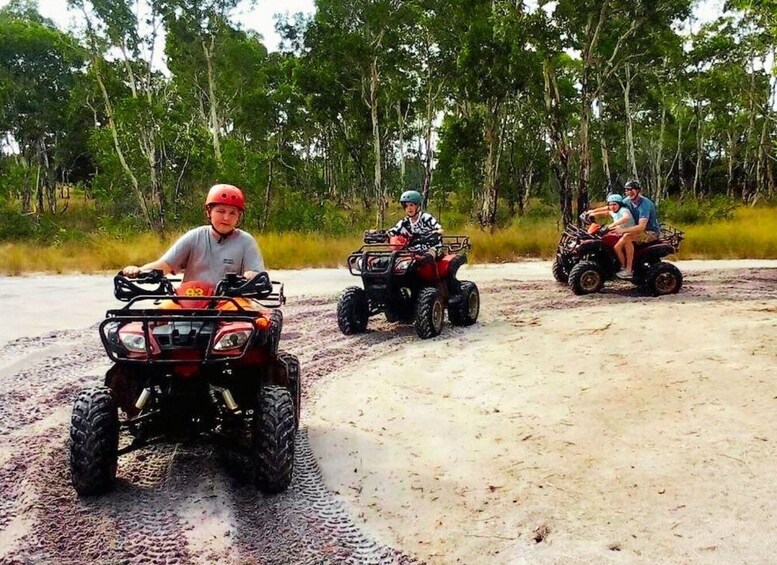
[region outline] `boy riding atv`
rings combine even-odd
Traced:
[[[466,251],[471,247],[467,236],[443,236],[439,222],[429,213],[421,212],[422,198],[420,193],[410,190],[401,195],[400,202],[407,215],[389,230],[365,232],[364,245],[348,257],[348,265],[352,275],[361,276],[364,288],[353,286],[346,289],[340,297],[337,308],[338,326],[345,335],[365,332],[369,317],[384,312],[388,321],[414,322],[417,333],[423,339],[437,336],[441,333],[446,307],[451,324],[465,326],[475,324],[479,313],[479,293],[476,285],[469,281],[459,281],[456,277],[459,267],[467,261]]]
[[[134,277],[143,271],[160,270],[165,274],[184,271],[184,282],[191,280],[206,281],[215,286],[227,273],[239,273],[248,279],[265,270],[261,253],[255,240],[248,232],[238,229],[244,217],[245,201],[242,191],[233,185],[217,184],[209,190],[205,203],[205,210],[209,224],[192,229],[175,242],[162,257],[140,267],[132,265],[126,267],[121,271],[125,276]]]
[[[113,364],[105,376],[104,385],[82,391],[75,400],[70,429],[70,464],[72,485],[81,496],[108,491],[115,481],[118,456],[156,442],[209,437],[239,456],[256,486],[268,494],[285,490],[292,477],[295,433],[299,423],[301,388],[299,362],[295,356],[278,351],[282,323],[283,285],[271,281],[265,272],[253,237],[236,229],[245,205],[241,191],[229,185],[215,185],[207,197],[206,208],[211,225],[188,232],[161,258],[142,267],[128,266],[114,278],[116,298],[129,303],[123,308],[109,311],[98,329],[105,349]],[[185,269],[185,280],[177,290],[163,273]],[[131,440],[120,447],[120,430],[126,430]],[[228,272],[238,267],[240,275]]]
[[[442,235],[443,231],[441,226],[435,217],[427,212],[421,212],[423,199],[421,194],[413,189],[402,193],[400,203],[406,214],[395,226],[387,231],[388,236],[402,236],[410,242],[407,246],[408,250],[420,253],[426,253],[432,261],[437,259],[437,253],[441,239],[434,235]]]

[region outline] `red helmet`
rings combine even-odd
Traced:
[[[235,186],[227,184],[218,184],[211,187],[207,196],[205,204],[206,208],[215,205],[222,204],[235,206],[242,212],[245,206],[245,201],[244,196],[241,190]]]

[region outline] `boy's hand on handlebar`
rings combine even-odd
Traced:
[[[134,265],[130,265],[123,268],[121,272],[123,275],[129,278],[136,278],[140,275],[141,271],[140,267]]]

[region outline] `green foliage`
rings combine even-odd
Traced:
[[[521,223],[531,223],[552,221],[557,222],[559,219],[559,214],[558,207],[555,205],[537,198],[532,198],[527,205],[523,216],[516,216],[515,221],[513,225],[518,225]]]
[[[483,179],[483,171],[479,165],[485,158],[486,148],[482,141],[482,122],[476,117],[469,118],[448,116],[443,122],[440,132],[440,139],[438,143],[438,170],[436,182],[445,192],[455,192],[465,199],[469,198],[470,206],[475,187],[482,185]]]
[[[10,209],[11,206],[8,200],[21,198],[26,189],[32,182],[32,177],[33,171],[20,159],[7,158],[5,159],[0,159],[0,196],[7,200],[2,204]]]
[[[553,10],[528,9],[528,3],[503,0],[317,1],[315,16],[286,21],[281,28],[293,50],[270,54],[257,33],[244,30],[232,16],[239,0],[140,0],[68,0],[74,10],[84,5],[91,21],[82,38],[55,28],[29,0],[12,0],[0,10],[0,130],[19,155],[0,154],[0,197],[25,200],[36,215],[15,217],[16,228],[2,227],[5,238],[19,232],[38,240],[70,241],[69,220],[46,214],[55,208],[43,198],[46,185],[82,183],[94,203],[94,220],[83,228],[118,237],[147,225],[168,232],[202,222],[202,199],[209,185],[226,181],[243,187],[249,199],[246,224],[269,230],[296,230],[346,234],[374,222],[376,202],[429,180],[430,209],[448,228],[478,222],[491,227],[524,229],[535,221],[557,221],[559,204],[601,198],[610,177],[640,176],[647,194],[662,202],[661,217],[692,226],[730,216],[732,205],[719,195],[733,193],[743,200],[774,197],[776,123],[770,74],[752,63],[769,57],[775,43],[775,18],[768,3],[736,1],[742,20],[724,16],[688,34],[674,24],[688,16],[691,0],[648,2],[559,0]],[[156,38],[146,27],[160,23],[163,30],[166,73],[145,58]],[[401,213],[391,203],[386,220]],[[264,211],[265,191],[269,184],[269,207]]]
[[[31,214],[25,214],[21,213],[20,208],[15,202],[5,200],[0,202],[0,215],[3,219],[0,222],[0,241],[8,241],[21,240],[33,237],[36,232],[36,218]]]
[[[13,191],[26,197],[26,202],[33,203],[33,194],[42,185],[53,186],[57,169],[72,168],[69,149],[74,146],[73,121],[67,107],[74,89],[80,78],[84,52],[73,37],[57,29],[50,20],[42,17],[37,10],[37,4],[14,1],[0,10],[0,131],[4,140],[12,141],[12,147],[18,148],[19,156],[5,157],[14,162],[12,167],[1,167],[11,174],[5,179],[13,183]],[[29,169],[20,174],[19,167]]]
[[[57,245],[69,241],[81,241],[86,238],[90,230],[84,230],[82,225],[75,223],[68,225],[63,225],[59,216],[51,214],[43,214],[39,215],[19,212],[18,206],[12,206],[4,202],[0,207],[0,215],[4,218],[0,225],[0,241],[32,241],[42,245]]]
[[[660,221],[685,225],[707,224],[732,219],[736,210],[740,203],[734,200],[721,196],[706,200],[688,198],[684,200],[665,199],[660,202],[658,208],[658,214]]]
[[[326,201],[320,202],[311,200],[303,194],[296,192],[283,194],[282,206],[271,208],[270,225],[274,231],[285,232],[319,232],[337,236],[346,235],[365,229],[369,222],[367,213],[355,211],[351,202],[347,209],[339,207],[334,203]]]

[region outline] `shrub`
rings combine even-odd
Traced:
[[[658,213],[660,220],[685,225],[692,225],[730,220],[734,217],[734,212],[739,205],[738,201],[722,196],[717,196],[709,200],[700,200],[692,198],[686,198],[685,200],[665,199],[661,201],[658,207]]]
[[[35,234],[36,228],[36,217],[30,214],[23,214],[11,202],[0,202],[0,213],[3,219],[0,223],[0,241],[9,241],[32,238]]]

